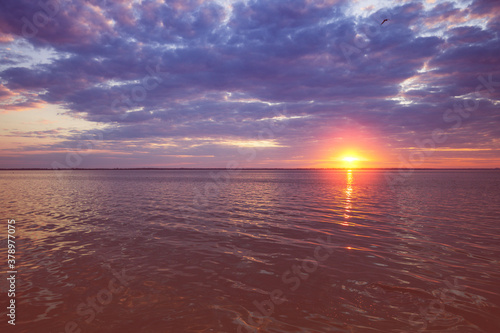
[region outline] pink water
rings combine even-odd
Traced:
[[[16,327],[7,324],[7,273],[2,269],[0,324],[1,332],[371,332],[500,332],[500,171],[418,171],[391,188],[385,171],[246,171],[221,178],[217,171],[95,171],[1,171],[2,250],[6,262],[6,241],[7,219],[16,219],[17,257]]]

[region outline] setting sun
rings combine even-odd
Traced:
[[[347,157],[343,157],[342,160],[346,162],[354,162],[359,160],[358,158],[350,156],[345,156]]]
[[[343,163],[343,167],[348,169],[355,168],[359,167],[358,162],[362,159],[360,158],[355,156],[355,154],[352,154],[352,153],[348,155],[345,155],[339,158]]]

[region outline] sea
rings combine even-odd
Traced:
[[[254,332],[500,332],[500,170],[215,170],[0,170],[1,235],[0,332],[59,333],[112,332],[156,333],[209,332],[241,333]]]

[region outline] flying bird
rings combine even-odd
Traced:
[[[381,24],[381,25],[387,21],[390,19],[384,19]]]

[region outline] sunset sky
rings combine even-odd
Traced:
[[[489,168],[500,167],[500,0],[435,1],[250,0],[246,1],[214,0],[120,1],[5,0],[0,2],[0,168],[107,167],[225,167],[229,161],[236,161],[240,167],[384,167]]]

